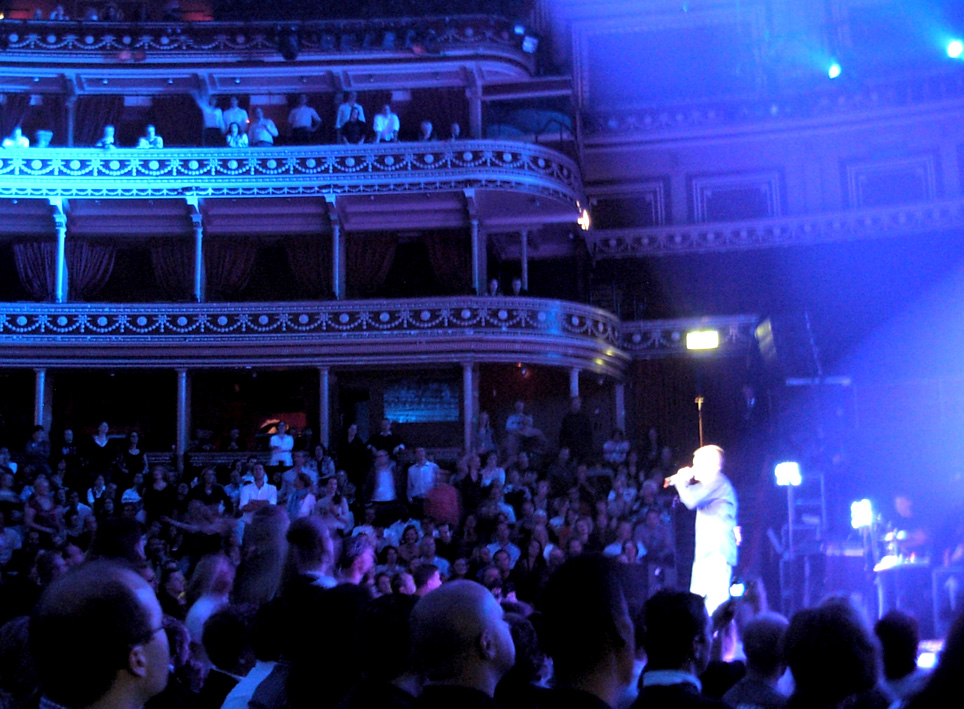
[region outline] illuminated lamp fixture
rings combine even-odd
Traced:
[[[716,330],[696,330],[687,332],[685,338],[686,350],[706,350],[717,349],[719,346],[719,332]]]
[[[842,73],[842,69],[841,65],[834,60],[828,68],[827,72],[829,79],[835,79],[839,77]]]
[[[870,499],[862,499],[851,504],[851,525],[853,529],[869,529],[873,524],[873,507]]]
[[[526,33],[523,38],[521,46],[524,53],[535,54],[538,50],[540,38],[530,33]]]
[[[953,39],[948,42],[946,49],[947,56],[953,59],[960,59],[964,53],[964,41],[957,39]]]
[[[792,461],[785,461],[777,464],[774,469],[774,473],[777,485],[787,487],[797,487],[801,485],[802,481],[802,477],[799,464]]]
[[[577,219],[577,223],[583,231],[589,231],[591,227],[591,218],[588,209],[582,209],[579,218]]]

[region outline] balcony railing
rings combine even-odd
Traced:
[[[176,148],[159,150],[68,148],[27,149],[0,151],[0,196],[29,198],[60,197],[95,198],[262,197],[361,194],[421,193],[473,189],[520,191],[553,198],[573,209],[584,200],[579,171],[572,160],[552,150],[527,143],[475,140],[458,142],[398,143],[359,146],[287,147],[245,149]]]
[[[467,361],[542,364],[575,367],[601,374],[620,376],[629,356],[620,348],[620,323],[612,313],[579,303],[533,298],[489,297],[453,297],[417,299],[243,304],[0,304],[0,366],[185,366],[208,367],[260,365],[362,365],[449,364]]]
[[[401,53],[411,57],[473,53],[503,55],[526,65],[532,65],[532,56],[521,50],[521,38],[513,33],[513,24],[506,19],[482,15],[461,16],[335,20],[300,22],[231,22],[163,23],[0,20],[0,36],[5,56],[35,61],[86,62],[103,57],[146,63],[210,60],[212,54],[255,60],[279,58],[279,39],[282,30],[296,35],[301,57],[320,59],[358,55],[390,56]]]

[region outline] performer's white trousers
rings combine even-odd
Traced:
[[[730,598],[729,591],[732,573],[732,567],[728,564],[724,554],[720,553],[695,559],[693,564],[690,591],[705,598],[707,612],[711,615],[716,608]]]

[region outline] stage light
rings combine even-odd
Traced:
[[[852,502],[851,509],[851,524],[853,529],[861,529],[870,528],[873,523],[873,509],[871,501],[867,499]]]
[[[537,52],[539,44],[539,38],[528,34],[524,36],[521,47],[524,52],[532,54]]]
[[[840,63],[834,62],[828,67],[828,77],[831,79],[836,79],[841,75],[842,69]]]
[[[964,52],[964,42],[959,39],[955,39],[948,42],[946,50],[948,57],[955,59],[960,58]]]
[[[586,209],[582,209],[581,213],[577,221],[578,224],[583,231],[588,231],[591,227],[591,217],[589,211]]]
[[[526,34],[526,28],[522,23],[518,23],[513,26],[513,33],[518,36],[522,36]]]
[[[716,330],[700,330],[686,333],[685,343],[688,350],[707,350],[719,348],[719,332]]]
[[[796,487],[801,485],[802,481],[802,477],[799,464],[792,461],[785,461],[777,464],[774,469],[775,478],[778,486],[787,486]]]

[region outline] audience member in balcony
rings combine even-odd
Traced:
[[[293,459],[292,452],[294,445],[294,439],[287,431],[287,425],[285,421],[279,421],[277,425],[276,433],[271,436],[269,440],[269,447],[271,454],[269,465],[274,466],[282,465],[291,468],[293,465]]]
[[[219,147],[224,145],[224,135],[226,131],[224,120],[224,112],[217,105],[217,96],[211,95],[206,97],[199,93],[194,93],[194,99],[202,114],[202,128],[201,145],[205,147]]]
[[[230,104],[229,108],[224,110],[222,114],[223,124],[229,128],[231,123],[237,123],[241,132],[247,133],[249,121],[249,116],[247,111],[239,106],[239,101],[237,96],[231,96],[229,100]]]
[[[512,278],[511,285],[511,295],[517,297],[528,296],[528,290],[523,287],[523,283],[520,277],[517,276]]]
[[[457,122],[453,122],[450,126],[450,134],[448,140],[451,142],[453,142],[461,139],[461,125]]]
[[[292,142],[296,144],[307,144],[312,142],[311,137],[320,127],[322,123],[321,119],[316,110],[308,105],[308,98],[306,94],[301,94],[296,107],[289,112],[288,121]]]
[[[115,127],[109,124],[104,127],[104,131],[102,136],[94,145],[95,148],[106,149],[113,149],[116,147],[115,140]]]
[[[4,138],[0,144],[4,149],[23,148],[30,148],[30,143],[29,139],[23,134],[21,126],[16,126],[8,137]]]
[[[139,138],[137,148],[142,149],[159,149],[164,147],[164,142],[162,137],[156,133],[156,129],[154,125],[148,124],[145,130],[145,134]]]
[[[53,137],[53,132],[45,129],[40,129],[35,132],[35,139],[34,148],[45,148],[49,147]]]
[[[97,474],[102,474],[109,476],[116,457],[115,448],[108,434],[109,426],[106,421],[102,421],[98,426],[96,433],[89,439],[87,449],[85,453],[86,469],[88,480],[92,481]]]
[[[358,107],[353,107],[349,119],[341,127],[338,132],[339,142],[343,144],[358,145],[364,143],[367,131],[367,127],[365,123],[360,117],[360,112]]]
[[[30,440],[27,443],[24,450],[24,461],[25,465],[31,465],[38,473],[47,474],[51,473],[49,462],[51,450],[50,442],[43,426],[38,425],[33,427]]]
[[[375,142],[393,142],[397,140],[400,127],[400,121],[398,115],[393,112],[390,104],[386,104],[379,113],[374,116],[373,124],[374,138]]]
[[[481,457],[485,457],[491,452],[498,451],[498,446],[495,439],[494,430],[491,425],[489,413],[482,410],[479,415],[478,422],[474,432],[473,441],[473,449],[475,453]]]
[[[224,138],[225,142],[229,148],[247,148],[249,144],[248,134],[240,132],[240,127],[237,122],[233,122],[228,126],[228,130]]]
[[[83,17],[83,21],[96,22],[100,20],[100,16],[98,10],[96,6],[88,5],[84,10]]]
[[[51,11],[49,19],[53,21],[66,21],[70,19],[64,9],[63,5],[58,4],[55,8]]]
[[[346,142],[342,139],[345,137],[343,129],[346,124],[353,119],[359,121],[364,125],[366,121],[364,109],[357,101],[357,93],[353,91],[349,91],[344,101],[340,103],[336,112],[335,127],[338,136],[339,142]],[[348,142],[354,144],[359,141],[349,140]],[[357,117],[353,116],[357,110]]]
[[[436,140],[436,137],[433,131],[433,124],[427,120],[421,122],[417,139],[418,142],[430,142]]]
[[[400,504],[404,498],[405,483],[401,474],[396,473],[396,468],[392,462],[388,452],[383,449],[376,449],[374,456],[374,463],[366,481],[362,495],[363,503],[373,503],[376,511],[376,523],[384,525],[389,524],[401,518],[404,513]]]
[[[522,427],[525,414],[524,412],[525,404],[522,400],[516,400],[513,406],[513,412],[507,416],[505,424],[505,429],[507,433],[517,433]]]
[[[273,120],[264,117],[263,109],[259,106],[254,109],[254,119],[250,124],[248,128],[248,133],[249,143],[251,147],[271,147],[274,143],[274,139],[278,137],[279,132]]]
[[[500,284],[498,278],[493,277],[487,280],[486,288],[483,294],[486,296],[501,296],[502,294]]]

